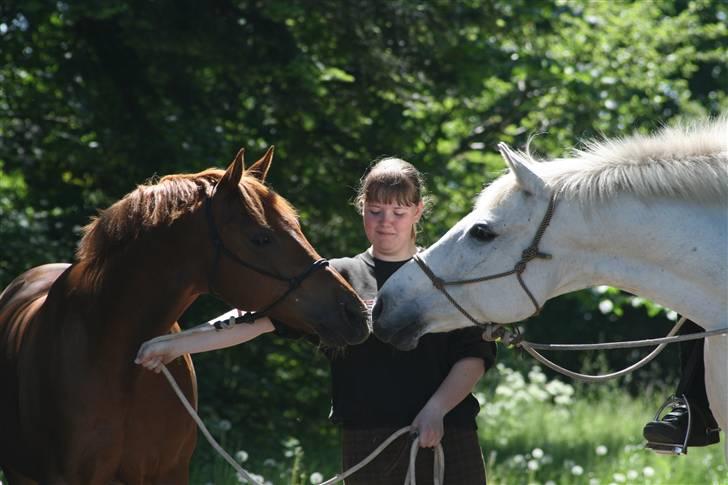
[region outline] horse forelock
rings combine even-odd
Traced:
[[[711,204],[728,202],[728,115],[713,120],[697,123],[685,123],[672,127],[667,127],[652,135],[634,135],[630,137],[587,141],[582,149],[575,149],[572,158],[565,158],[542,162],[534,159],[527,153],[521,153],[530,162],[529,167],[543,179],[547,186],[558,198],[569,199],[585,205],[604,202],[620,194],[628,193],[644,200],[665,198]],[[517,181],[511,174],[500,178],[484,190],[477,204],[496,204],[514,190]]]
[[[243,176],[242,192],[243,202],[250,216],[254,219],[257,224],[266,227],[274,226],[276,222],[282,223],[286,226],[296,225],[297,217],[296,210],[286,200],[265,184],[253,177]],[[274,221],[269,220],[268,216],[270,208],[277,216]]]

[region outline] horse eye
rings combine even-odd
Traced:
[[[487,242],[491,241],[497,237],[497,234],[485,223],[477,223],[471,227],[469,231],[469,235],[481,242]]]
[[[270,234],[266,231],[263,231],[256,234],[251,238],[251,242],[258,247],[262,247],[267,245],[271,243],[272,239]]]

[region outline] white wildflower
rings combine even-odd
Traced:
[[[542,372],[541,368],[535,365],[528,373],[529,380],[534,383],[545,383],[547,379],[546,380],[546,375]]]
[[[646,477],[652,477],[655,475],[655,471],[652,467],[648,466],[647,466],[643,468],[643,475]]]
[[[571,473],[576,476],[578,476],[582,475],[584,471],[583,467],[582,467],[578,465],[574,465],[571,469]]]
[[[603,456],[607,454],[609,452],[608,451],[607,447],[603,445],[600,445],[596,447],[595,451],[598,456]]]
[[[310,483],[314,485],[317,485],[323,482],[323,478],[322,474],[318,472],[315,472],[310,475]]]
[[[531,460],[529,460],[527,464],[528,469],[532,471],[535,471],[539,469],[539,464],[537,460],[533,459]]]
[[[614,305],[612,301],[608,299],[605,299],[600,302],[598,306],[599,309],[602,314],[606,314],[611,313],[614,307]]]
[[[544,454],[543,450],[539,448],[536,448],[532,450],[531,455],[536,459],[541,459],[544,455]]]

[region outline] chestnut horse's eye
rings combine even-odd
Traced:
[[[491,241],[497,237],[497,234],[489,227],[487,223],[477,223],[470,228],[469,233],[470,236],[482,242],[487,242]]]
[[[265,246],[271,243],[272,239],[271,234],[267,231],[260,231],[251,238],[251,242],[256,246],[261,247]]]

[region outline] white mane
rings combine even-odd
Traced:
[[[689,200],[712,204],[728,202],[728,114],[715,120],[664,128],[654,135],[634,135],[630,137],[587,142],[584,149],[574,151],[573,158],[555,160],[550,162],[539,163],[526,154],[522,154],[531,162],[530,167],[541,177],[555,194],[587,204],[604,201],[620,193],[629,193],[643,199],[664,198]],[[493,184],[489,197],[499,197],[512,190],[515,179],[511,174],[505,181]]]

